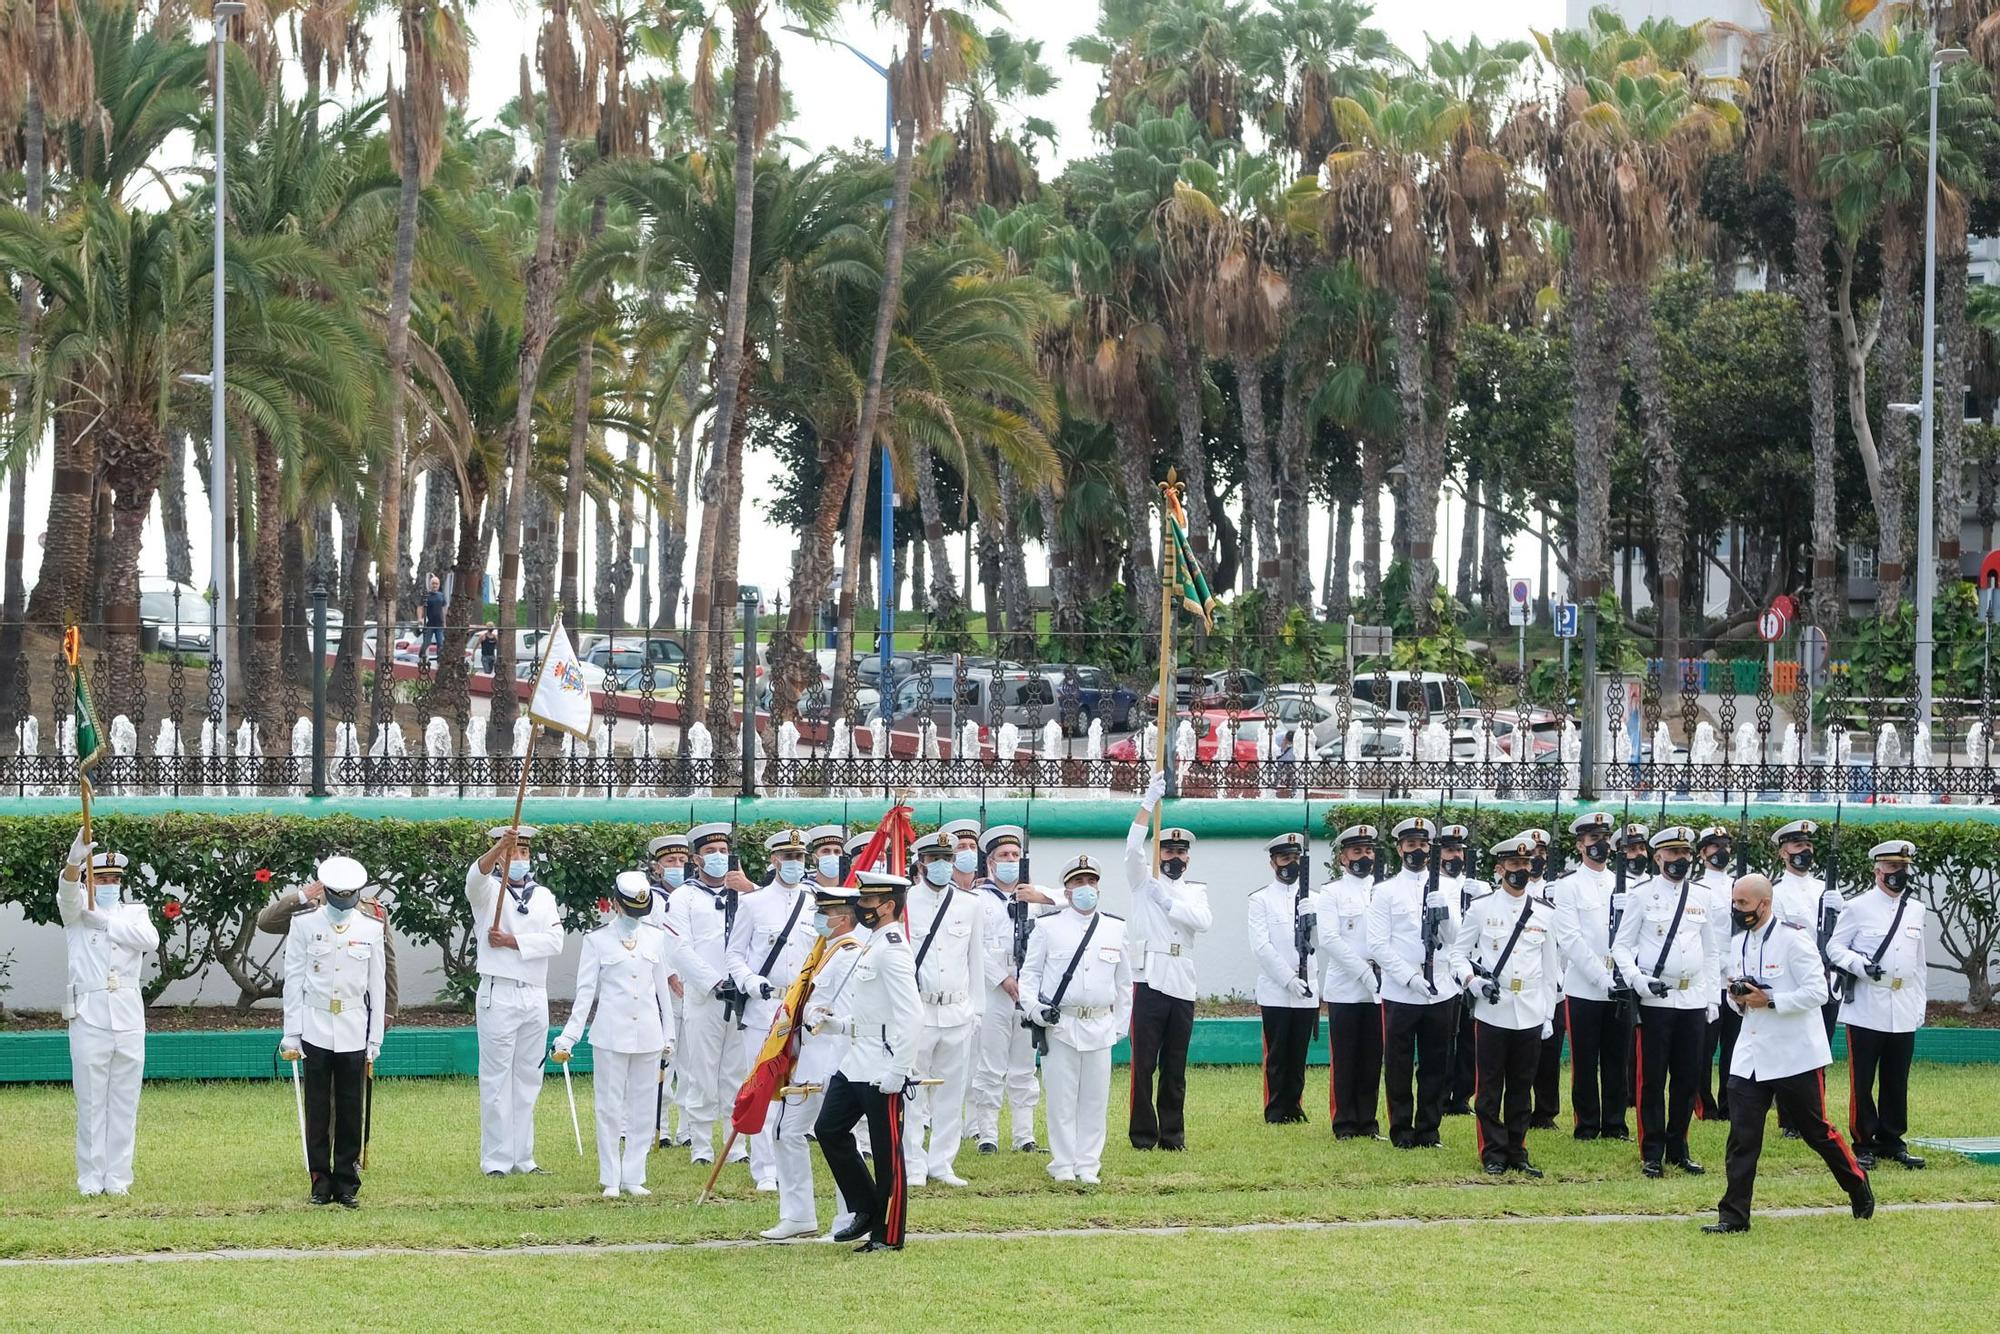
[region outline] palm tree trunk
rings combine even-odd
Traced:
[[[712,586],[715,597],[710,610],[712,654],[708,721],[711,732],[719,737],[729,735],[730,711],[733,703],[732,658],[738,606],[738,580],[743,481],[743,447],[750,395],[757,364],[751,348],[745,347],[736,382],[736,406],[733,415],[738,427],[727,443],[722,499],[716,513],[719,524],[712,569]],[[745,708],[755,710],[754,665],[746,660],[744,667]]]
[[[1824,253],[1829,233],[1825,206],[1807,196],[1795,199],[1794,291],[1801,308],[1809,404],[1812,469],[1811,541],[1812,545],[1811,615],[1816,625],[1832,630],[1843,619],[1845,602],[1837,585],[1838,526],[1836,476],[1836,388]]]
[[[1140,621],[1149,636],[1159,635],[1160,578],[1163,556],[1155,551],[1153,536],[1158,526],[1154,502],[1155,490],[1151,473],[1153,449],[1143,421],[1122,410],[1113,414],[1113,425],[1119,457],[1119,483],[1128,514],[1128,540]]]
[[[1571,567],[1578,601],[1593,604],[1610,581],[1609,528],[1612,443],[1609,418],[1616,405],[1603,402],[1608,381],[1615,376],[1615,365],[1607,347],[1602,305],[1597,286],[1572,268],[1568,285],[1572,371],[1572,399],[1573,471],[1576,489],[1576,536]]]
[[[520,702],[513,687],[516,655],[517,592],[521,573],[523,513],[526,504],[533,445],[533,408],[546,346],[554,321],[554,300],[559,278],[554,261],[556,199],[562,160],[562,135],[554,97],[543,96],[545,121],[540,167],[536,249],[525,273],[522,333],[518,358],[516,410],[508,441],[509,490],[500,528],[501,555],[497,615],[496,685],[489,708],[487,738],[489,754],[509,754]]]
[[[1468,609],[1472,606],[1478,584],[1480,518],[1480,466],[1477,459],[1468,460],[1464,485],[1465,500],[1461,522],[1460,548],[1455,583],[1455,600]]]
[[[856,452],[851,446],[833,446],[822,461],[822,480],[805,540],[797,552],[791,602],[782,630],[773,634],[769,654],[774,696],[772,718],[792,718],[800,694],[816,687],[820,680],[819,664],[811,652],[814,631],[822,612],[832,579],[834,542],[838,536]],[[841,696],[839,685],[833,693]]]
[[[1685,561],[1686,507],[1682,494],[1680,467],[1655,324],[1646,288],[1637,283],[1625,283],[1616,292],[1622,330],[1637,391],[1640,419],[1653,503],[1651,518],[1655,538],[1650,562],[1658,582],[1657,622],[1666,711],[1676,712],[1682,677],[1679,671],[1682,573]]]
[[[694,425],[689,421],[678,433],[671,478],[662,470],[662,481],[670,482],[669,504],[661,514],[659,584],[661,591],[658,625],[667,629],[679,625],[688,541],[688,516],[698,444]]]
[[[1877,490],[1878,565],[1877,616],[1892,616],[1901,600],[1908,555],[1905,504],[1909,482],[1907,464],[1911,451],[1912,417],[1901,412],[1885,412],[1880,439],[1880,480]],[[1880,389],[1885,403],[1911,402],[1911,308],[1910,291],[1914,259],[1908,228],[1891,219],[1882,231],[1882,292],[1879,334],[1875,348],[1880,374]]]
[[[1235,374],[1245,462],[1244,526],[1245,534],[1244,562],[1254,573],[1254,587],[1265,589],[1272,612],[1279,611],[1287,591],[1278,581],[1281,541],[1277,530],[1272,461],[1267,436],[1263,397],[1263,366],[1259,357],[1239,352],[1231,358]]]
[[[595,535],[598,554],[594,596],[599,631],[622,629],[625,599],[630,590],[634,574],[631,556],[635,511],[632,484],[621,481],[616,506],[598,505],[595,512]],[[639,460],[639,440],[635,433],[626,437],[625,466],[628,477],[636,470]]]
[[[0,719],[10,730],[15,724],[16,675],[22,654],[23,620],[27,598],[24,573],[27,490],[27,458],[20,459],[9,473],[8,524],[5,553],[4,597],[0,597]],[[43,213],[45,180],[45,114],[39,90],[31,85],[27,93],[23,134],[25,154],[25,213],[39,221]],[[16,348],[16,365],[24,368],[33,365],[35,324],[39,305],[39,283],[25,272],[20,275],[19,309],[22,313]]]
[[[1326,613],[1329,620],[1344,620],[1352,611],[1350,570],[1352,566],[1353,504],[1343,499],[1335,499],[1329,510],[1329,524],[1328,565],[1325,582]]]
[[[586,329],[581,335],[576,367],[563,511],[558,601],[572,616],[580,612],[579,573],[585,465],[593,399],[593,379],[594,329]],[[607,209],[606,197],[599,195],[593,199],[589,228],[589,240],[594,243],[604,231]],[[599,290],[594,286],[580,298],[586,308],[594,302]]]
[[[1310,462],[1306,426],[1306,410],[1311,388],[1307,373],[1307,357],[1296,341],[1285,348],[1281,372],[1282,394],[1276,453],[1278,548],[1281,567],[1280,587],[1287,605],[1310,606],[1312,601],[1309,530]]]
[[[1964,507],[1963,483],[1967,328],[1968,253],[1960,237],[1946,250],[1937,298],[1937,357],[1935,421],[1937,446],[1935,462],[1935,525],[1938,569],[1937,588],[1948,591],[1961,579],[1960,552]]]
[[[359,682],[358,661],[363,635],[364,607],[367,582],[360,576],[367,549],[360,527],[358,510],[344,498],[338,505],[341,530],[346,551],[345,568],[351,572],[344,588],[341,604],[343,631],[329,682],[330,707],[337,718],[356,721],[359,704]]]
[[[1210,555],[1208,465],[1205,440],[1202,433],[1201,369],[1189,334],[1184,328],[1170,327],[1164,331],[1173,388],[1180,443],[1179,458],[1187,495],[1188,537],[1195,555],[1206,562]]]
[[[1422,312],[1418,297],[1398,292],[1392,317],[1398,351],[1396,362],[1404,431],[1403,465],[1408,472],[1397,498],[1398,525],[1406,535],[1410,576],[1408,602],[1415,624],[1421,628],[1432,625],[1431,598],[1439,579],[1432,549],[1436,528],[1436,501],[1442,482],[1445,461],[1442,433],[1433,429],[1426,406],[1427,385],[1424,377]]]
[[[44,549],[37,584],[28,599],[25,614],[28,623],[57,629],[78,619],[85,607],[91,581],[97,460],[93,441],[74,412],[56,413],[53,434],[53,479],[47,506]]]
[[[1381,501],[1384,481],[1386,445],[1372,439],[1361,441],[1362,474],[1361,487],[1362,572],[1364,596],[1372,599],[1380,593],[1382,577],[1381,553],[1382,539]]]
[[[277,446],[264,431],[252,428],[256,499],[256,519],[253,542],[254,596],[255,619],[244,685],[246,708],[266,746],[274,744],[282,724],[279,695],[282,672],[283,587],[281,549],[281,477]]]
[[[928,448],[920,442],[913,442],[912,449],[924,543],[932,568],[928,608],[932,624],[941,628],[957,626],[963,610],[949,557],[937,487],[935,460]],[[997,608],[988,605],[989,629]]]
[[[428,577],[434,574],[441,579],[454,568],[458,508],[456,471],[448,462],[432,467],[426,474],[423,538],[415,574],[419,601]]]
[[[522,552],[522,582],[521,603],[532,625],[545,626],[553,623],[559,532],[559,514],[553,498],[546,489],[531,482],[525,503],[521,534]],[[573,629],[581,623],[572,613],[567,621]]]
[[[1506,499],[1504,467],[1497,457],[1487,462],[1483,484],[1484,500],[1481,529],[1481,563],[1485,574],[1484,591],[1486,622],[1494,630],[1503,624],[1503,614],[1509,603],[1507,553],[1502,532],[1501,511]]]
[[[465,650],[471,626],[480,619],[478,603],[480,578],[484,565],[482,510],[486,500],[486,477],[483,467],[471,467],[467,469],[471,494],[456,494],[457,529],[452,568],[450,600],[445,618],[446,630],[428,703],[431,714],[450,718],[469,705],[469,670]]]
[[[281,660],[287,672],[287,679],[298,685],[309,684],[311,677],[311,590],[303,521],[295,515],[285,519],[280,536],[282,576]]]

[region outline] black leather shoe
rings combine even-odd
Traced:
[[[1529,1125],[1529,1129],[1552,1130],[1557,1128],[1557,1120],[1552,1116],[1540,1116],[1531,1118]]]
[[[335,1196],[336,1202],[343,1208],[349,1210],[356,1210],[360,1207],[356,1196],[352,1194]],[[1871,1201],[1871,1212],[1872,1210],[1872,1199]]]
[[[1781,1137],[1788,1139],[1801,1139],[1800,1133],[1796,1129],[1789,1127],[1785,1127],[1781,1129]]]
[[[837,1243],[848,1243],[867,1236],[872,1230],[872,1219],[864,1216],[857,1216],[847,1227],[834,1231],[833,1240]]]
[[[1647,1178],[1656,1179],[1662,1178],[1664,1174],[1662,1163],[1655,1161],[1645,1161],[1642,1166],[1642,1172]]]
[[[1601,1138],[1614,1141],[1631,1142],[1631,1134],[1627,1128],[1620,1126],[1615,1129],[1602,1131]]]
[[[1167,1142],[1163,1141],[1158,1146],[1161,1151],[1168,1152],[1185,1152],[1188,1146],[1183,1142]]]
[[[854,1248],[856,1253],[866,1253],[882,1251],[900,1251],[903,1247],[883,1242],[870,1240]]]
[[[1518,1172],[1532,1179],[1541,1179],[1544,1175],[1544,1171],[1525,1161],[1512,1164],[1511,1170]]]
[[[1859,1192],[1850,1196],[1851,1213],[1854,1218],[1864,1220],[1871,1218],[1875,1211],[1876,1200],[1871,1188],[1864,1184]]]
[[[1893,1159],[1908,1170],[1923,1170],[1926,1164],[1924,1158],[1910,1153],[1905,1149],[1893,1155]]]
[[[1704,1234],[1719,1235],[1726,1235],[1746,1233],[1750,1230],[1748,1223],[1719,1222],[1704,1225],[1701,1230]]]
[[[1461,1101],[1452,1101],[1446,1103],[1443,1108],[1443,1114],[1449,1116],[1470,1115],[1472,1110],[1468,1103]]]
[[[1854,1155],[1858,1164],[1863,1170],[1873,1170],[1877,1164],[1874,1154],[1869,1152],[1858,1152]]]
[[[991,1141],[981,1141],[978,1146],[978,1152],[982,1155],[992,1155],[998,1152],[997,1142]]]
[[[1689,1157],[1683,1156],[1675,1164],[1684,1174],[1697,1176],[1705,1174],[1705,1168],[1700,1164]]]
[[[1572,1131],[1574,1140],[1582,1142],[1594,1141],[1600,1138],[1600,1132],[1593,1130],[1585,1130],[1580,1128]]]
[[[504,1178],[506,1173],[499,1170],[489,1170],[485,1175],[490,1178]]]
[[[1505,1163],[1491,1162],[1483,1163],[1483,1170],[1485,1174],[1493,1176],[1503,1175],[1507,1170]]]
[[[1025,1153],[1042,1153],[1047,1151],[1041,1148],[1036,1141],[1030,1139],[1017,1146],[1015,1151]]]

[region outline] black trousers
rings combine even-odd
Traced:
[[[1678,1161],[1687,1155],[1687,1133],[1693,1110],[1698,1079],[1702,1035],[1706,1022],[1704,1010],[1641,1005],[1635,1037],[1635,1067],[1637,1078],[1638,1132],[1642,1157],[1646,1162]]]
[[[1851,1023],[1847,1027],[1850,1085],[1849,1131],[1856,1151],[1887,1158],[1906,1151],[1904,1139],[1908,1129],[1907,1099],[1910,1068],[1914,1050],[1914,1032],[1894,1033],[1859,1027]]]
[[[1525,1137],[1529,1123],[1533,1089],[1543,1045],[1538,1028],[1511,1030],[1480,1021],[1475,1024],[1476,1089],[1474,1099],[1478,1150],[1483,1163],[1516,1166],[1528,1163]]]
[[[307,1157],[314,1192],[338,1199],[356,1196],[360,1185],[359,1160],[363,1137],[363,1106],[366,1065],[366,1051],[336,1052],[302,1041],[303,1061],[302,1080],[305,1106]]]
[[[1128,1111],[1128,1137],[1134,1148],[1182,1148],[1185,1144],[1184,1109],[1186,1089],[1186,1063],[1194,1015],[1195,1003],[1156,991],[1143,982],[1134,986],[1131,1026],[1131,1093]]]
[[[1823,1025],[1830,1047],[1837,1027],[1840,1004],[1838,997],[1840,982],[1838,976],[1829,980],[1829,987],[1835,998],[1828,1001],[1820,1008]],[[1777,1121],[1781,1130],[1790,1133],[1797,1132],[1800,1128],[1791,1121],[1787,1105],[1781,1101],[1778,1105]],[[1740,1032],[1740,1015],[1737,1022]],[[1729,1008],[1725,1003],[1724,1010]]]
[[[884,1095],[874,1084],[853,1082],[837,1072],[829,1083],[814,1129],[815,1140],[845,1200],[856,1213],[865,1213],[870,1223],[872,1240],[899,1248],[903,1245],[906,1219],[907,1187],[903,1150],[904,1097]],[[857,1149],[852,1128],[866,1116],[874,1162],[873,1175]]]
[[[1730,1125],[1727,1147],[1727,1186],[1718,1208],[1719,1221],[1747,1225],[1767,1114],[1774,1101],[1808,1145],[1818,1152],[1850,1199],[1868,1186],[1868,1180],[1848,1146],[1825,1117],[1824,1069],[1818,1069],[1766,1081],[1731,1076],[1728,1082]]]
[[[1377,1111],[1383,1061],[1383,1020],[1378,1002],[1333,1002],[1326,1005],[1329,1037],[1329,1118],[1336,1138],[1379,1135]]]
[[[1545,1039],[1537,1038],[1541,1044],[1534,1076],[1532,1120],[1553,1122],[1560,1112],[1560,1064],[1567,1026],[1564,1008],[1559,1003],[1554,1014],[1552,1035]]]
[[[1584,1140],[1606,1135],[1622,1138],[1627,1134],[1625,1108],[1629,1105],[1628,1060],[1632,1044],[1629,1013],[1616,1002],[1568,996],[1563,1004],[1571,1050],[1571,1092],[1574,1136]]]
[[[1309,1047],[1317,1031],[1319,1010],[1285,1006],[1264,1006],[1262,1010],[1264,1057],[1264,1119],[1269,1123],[1303,1122],[1308,1119],[1302,1107],[1305,1066]]]
[[[1454,992],[1446,1000],[1429,1004],[1383,1002],[1384,1077],[1392,1143],[1399,1147],[1440,1145],[1439,1129],[1451,1058],[1452,1043],[1462,1006]]]
[[[1705,1028],[1702,1052],[1702,1079],[1698,1094],[1696,1114],[1700,1119],[1726,1121],[1728,1117],[1727,1091],[1730,1065],[1742,1021],[1742,1016],[1728,1004],[1725,991],[1718,1003],[1718,1019]]]
[[[1474,1020],[1469,1007],[1461,1006],[1459,1019],[1453,1042],[1453,1058],[1447,1092],[1447,1105],[1458,1108],[1469,1107],[1474,1094],[1477,1080],[1476,1076]]]

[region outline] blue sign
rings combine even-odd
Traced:
[[[1553,612],[1554,633],[1558,638],[1567,639],[1576,637],[1578,626],[1578,609],[1575,603],[1566,602],[1554,605]]]

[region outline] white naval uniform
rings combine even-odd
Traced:
[[[1687,885],[1687,901],[1677,928],[1673,921],[1683,888],[1662,876],[1651,876],[1632,890],[1612,951],[1628,982],[1636,989],[1641,1007],[1704,1010],[1716,1002],[1720,983],[1719,964],[1728,940],[1728,924],[1709,913],[1706,893],[1692,885]],[[1651,987],[1656,965],[1661,965],[1658,980],[1667,986],[1666,996],[1655,996]]]
[[[660,1086],[655,1091],[657,1113],[658,1143],[666,1148],[680,1136],[671,1124],[682,1105],[682,1080],[679,1069],[680,1060],[678,1048],[676,1054],[665,1062],[658,1076]],[[673,936],[667,931],[669,892],[663,884],[655,883],[654,901],[641,921],[645,925],[661,931],[667,946],[670,982],[669,999],[677,1037],[685,1031],[683,997],[672,992],[671,983],[679,980],[674,964]]]
[[[160,938],[147,909],[141,904],[111,903],[93,912],[86,909],[88,892],[82,878],[58,878],[57,905],[65,936],[67,979],[62,1011],[68,1025],[73,1086],[77,1107],[75,1154],[78,1188],[83,1195],[128,1193],[132,1183],[137,1110],[145,1059],[145,1019],[141,979],[146,956],[158,948]],[[79,877],[87,872],[70,868]]]
[[[1319,1004],[1317,981],[1308,962],[1306,980],[1312,993],[1302,997],[1290,986],[1298,977],[1300,959],[1297,944],[1298,885],[1286,885],[1273,879],[1249,895],[1246,905],[1246,926],[1249,943],[1258,967],[1254,996],[1259,1006],[1318,1010]]]
[[[1319,980],[1320,997],[1329,1004],[1377,1003],[1378,991],[1373,969],[1369,966],[1366,933],[1366,920],[1375,885],[1371,878],[1344,873],[1314,894],[1314,910],[1317,916],[1317,946],[1322,961]]]
[[[784,993],[796,977],[815,939],[813,895],[806,884],[790,888],[775,880],[741,899],[734,927],[724,949],[728,973],[749,998],[745,1008],[745,1028],[733,1034],[746,1075],[768,1035]],[[759,1186],[776,1186],[777,1169],[771,1143],[770,1119],[765,1128],[749,1140],[751,1174]],[[760,982],[769,982],[773,995],[768,999],[760,997]],[[769,956],[772,960],[765,974],[757,971]],[[736,1089],[725,1090],[732,1108]]]
[[[520,896],[504,884],[504,864],[495,875],[482,872],[476,859],[468,868],[465,885],[473,921],[479,981],[475,1010],[478,1039],[481,1113],[480,1167],[483,1172],[522,1173],[534,1169],[534,1113],[542,1082],[548,1048],[549,1009],[546,982],[548,962],[563,951],[561,911],[547,887],[531,883],[522,914]],[[495,899],[505,894],[498,926],[516,937],[519,949],[495,948],[486,937],[495,920]]]
[[[724,1004],[712,991],[727,975],[725,924],[729,891],[692,878],[672,892],[668,914],[670,966],[684,984],[683,1009],[676,1064],[682,1104],[681,1134],[691,1140],[691,1161],[714,1161],[713,1133],[717,1122],[727,1116],[734,1094],[747,1076],[753,1054],[741,1042],[728,1040],[735,1021],[726,1018]],[[731,1158],[748,1158],[747,1146],[738,1145]],[[736,911],[739,917],[748,905],[739,901]]]
[[[1074,957],[1079,962],[1059,1003],[1060,1021],[1047,1029],[1048,1052],[1044,1059],[1051,1160],[1046,1170],[1056,1179],[1095,1182],[1101,1169],[1105,1140],[1112,1048],[1129,1023],[1132,990],[1131,965],[1125,945],[1126,923],[1101,911],[1087,949],[1078,955],[1093,915],[1066,908],[1039,916],[1022,972],[1023,996],[1050,996]]]
[[[983,968],[983,1006],[976,1046],[976,1059],[967,1100],[970,1137],[977,1143],[998,1143],[1000,1113],[1003,1101],[1009,1110],[1013,1145],[1018,1148],[1033,1141],[1036,1110],[1040,1095],[1032,1033],[1025,1027],[1022,1007],[1005,990],[1001,983],[1016,977],[1013,950],[1014,923],[1009,908],[1014,896],[990,879],[979,881],[973,891],[982,911]]]
[[[1737,933],[1721,970],[1762,983],[1769,989],[1769,1006],[1746,1008],[1733,996],[1728,1003],[1744,1016],[1728,1073],[1744,1079],[1770,1081],[1823,1068],[1831,1063],[1830,1046],[1818,1012],[1828,996],[1824,967],[1812,935],[1773,919],[1760,928]]]
[[[909,1186],[923,1186],[929,1176],[950,1176],[962,1136],[964,1105],[983,1002],[976,991],[984,987],[983,911],[973,892],[949,884],[941,891],[922,879],[908,890],[906,918],[911,958],[924,954],[916,979],[925,1018],[915,1052],[916,1078],[938,1078],[942,1084],[918,1089],[905,1110],[904,1141]],[[926,1126],[930,1130],[928,1150],[925,1143]]]
[[[1785,924],[1806,932],[1809,937],[1815,937],[1825,884],[1823,875],[1797,873],[1787,867],[1773,880],[1773,915]]]
[[[1882,953],[1879,965],[1884,974],[1880,980],[1872,979],[1865,970],[1896,917],[1897,897],[1876,887],[1847,901],[1826,950],[1833,964],[1854,976],[1854,998],[1842,1003],[1840,1018],[1851,1028],[1860,1027],[1883,1033],[1912,1033],[1924,1026],[1927,1001],[1926,909],[1920,899],[1912,895],[1896,928],[1896,936]]]
[[[1546,900],[1525,892],[1517,897],[1501,889],[1476,897],[1467,909],[1452,948],[1454,972],[1473,978],[1472,962],[1493,971],[1524,909],[1530,913],[1504,964],[1493,978],[1499,985],[1498,1003],[1487,1000],[1483,978],[1468,983],[1476,1020],[1493,1027],[1515,1030],[1539,1029],[1553,1019],[1558,999],[1557,981],[1562,969],[1552,911]]]
[[[1213,916],[1205,882],[1172,879],[1152,873],[1146,826],[1135,824],[1128,832],[1125,853],[1126,879],[1132,894],[1132,906],[1126,926],[1134,981],[1172,998],[1189,1001],[1198,999],[1195,953],[1196,937],[1212,928]]]
[[[1433,951],[1429,983],[1424,976],[1423,912],[1428,891],[1428,872],[1402,870],[1377,885],[1369,904],[1366,936],[1369,959],[1381,968],[1380,994],[1383,1001],[1422,1006],[1456,1001],[1463,975],[1455,971],[1449,954],[1461,923],[1456,894],[1435,891],[1445,914],[1438,945]]]
[[[1554,901],[1553,928],[1562,959],[1562,993],[1567,996],[1597,1002],[1607,1002],[1614,983],[1611,931],[1612,897],[1616,888],[1615,872],[1608,866],[1600,870],[1580,863],[1551,886]]]
[[[325,904],[292,917],[284,953],[283,1034],[335,1054],[365,1051],[371,1061],[380,1050],[385,1028],[386,961],[383,924],[365,911],[352,910],[344,923],[337,923]]]
[[[572,1047],[588,1030],[593,1054],[593,1098],[600,1185],[609,1190],[632,1190],[645,1185],[647,1155],[652,1143],[652,1115],[662,1053],[675,1042],[668,961],[668,939],[663,930],[622,914],[583,938],[572,1012],[561,1036]]]
[[[791,1082],[796,1085],[818,1085],[816,1092],[779,1099],[770,1110],[765,1127],[771,1138],[779,1194],[780,1222],[818,1226],[809,1141],[823,1103],[825,1089],[847,1051],[846,1023],[852,1018],[847,986],[870,933],[859,926],[844,936],[831,939],[815,973],[802,1020],[810,1021],[822,1012],[835,1021],[816,1034],[804,1025]],[[836,1229],[849,1210],[836,1191]]]

